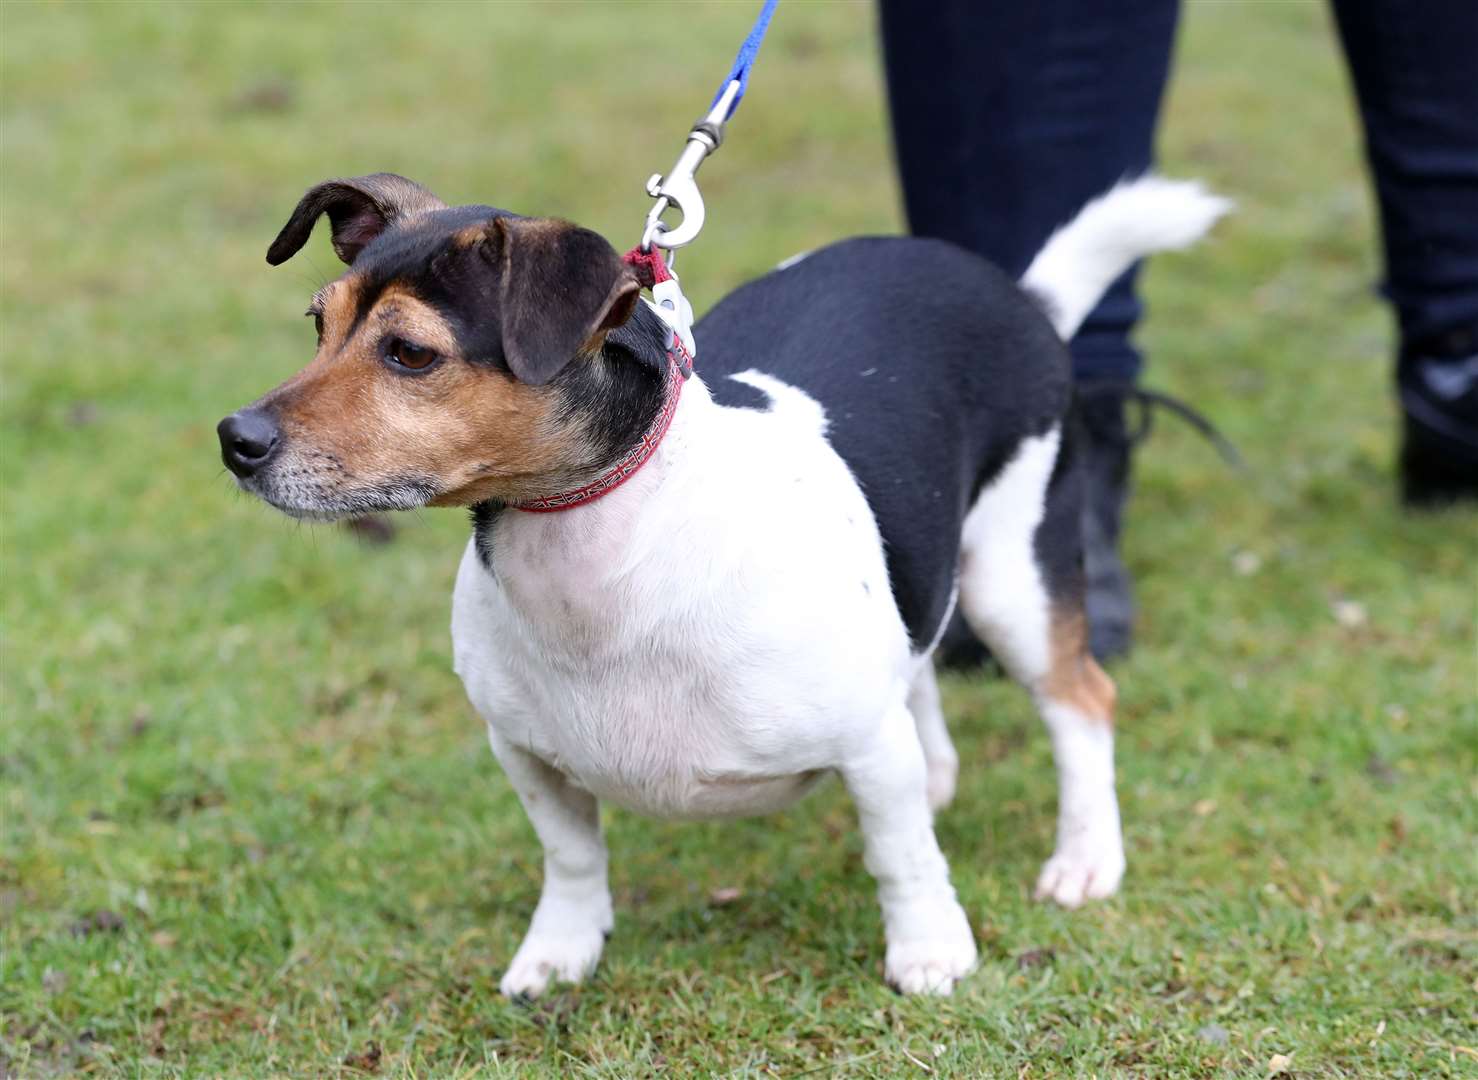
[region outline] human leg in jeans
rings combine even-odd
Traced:
[[[1412,505],[1430,505],[1461,497],[1478,497],[1478,3],[1473,0],[1336,0],[1333,4],[1363,119],[1367,152],[1380,208],[1386,263],[1385,293],[1395,307],[1400,333],[1396,381],[1405,419],[1400,474],[1405,497]]]
[[[897,156],[911,231],[960,243],[1018,276],[1052,231],[1121,178],[1144,172],[1152,163],[1154,133],[1169,66],[1178,8],[1177,0],[1038,0],[1020,5],[975,0],[881,0],[883,42]],[[1128,335],[1141,313],[1133,270],[1114,284],[1071,343],[1088,432],[1085,456],[1090,477],[1084,536],[1092,649],[1100,657],[1126,652],[1132,629],[1130,582],[1116,551],[1130,465],[1122,396],[1099,391],[1133,384],[1142,362]]]

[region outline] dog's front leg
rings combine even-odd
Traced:
[[[877,881],[886,937],[885,973],[889,982],[905,993],[950,994],[956,981],[975,967],[977,952],[970,926],[950,884],[948,867],[935,838],[927,791],[927,767],[912,715],[901,700],[887,713],[870,743],[841,767],[843,779],[857,805],[864,842],[865,864]]]
[[[505,995],[538,995],[553,981],[577,982],[594,971],[614,921],[607,879],[607,853],[601,833],[597,800],[544,762],[490,733],[491,745],[521,801],[544,849],[544,878],[541,896],[525,937],[499,987]]]

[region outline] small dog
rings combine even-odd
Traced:
[[[1050,239],[1018,285],[985,261],[942,242],[905,238],[855,238],[796,259],[727,296],[696,328],[700,373],[686,380],[685,357],[628,265],[601,236],[572,224],[480,206],[450,207],[402,176],[330,180],[307,191],[267,254],[274,266],[300,250],[323,213],[347,272],[312,297],[318,352],[303,371],[218,426],[223,457],[243,488],[294,517],[322,520],[425,506],[470,506],[474,525],[453,593],[454,664],[544,848],[544,886],[527,935],[500,984],[506,994],[531,994],[592,973],[613,923],[598,799],[662,817],[699,819],[768,813],[793,801],[836,772],[857,804],[867,867],[877,881],[886,937],[885,977],[903,992],[947,993],[976,963],[975,941],[933,832],[933,814],[953,797],[958,762],[941,713],[931,653],[956,604],[1007,672],[1029,690],[1051,734],[1061,787],[1056,849],[1040,874],[1035,894],[1070,907],[1115,892],[1125,867],[1112,754],[1115,687],[1087,652],[1069,364],[1064,344],[1111,281],[1142,255],[1195,241],[1227,206],[1195,185],[1148,177],[1117,186]]]

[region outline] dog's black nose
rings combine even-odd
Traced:
[[[250,477],[267,462],[280,441],[281,432],[274,418],[265,410],[252,408],[236,413],[222,420],[217,427],[224,465],[239,477]]]

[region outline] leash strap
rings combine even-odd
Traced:
[[[674,277],[666,261],[657,251],[645,250],[638,247],[630,250],[622,257],[624,262],[633,267],[639,282],[643,287],[649,289]]]
[[[721,84],[711,104],[710,109],[719,104],[731,82],[738,81],[739,87],[722,118],[727,121],[735,112],[746,91],[750,73],[779,0],[764,0],[761,10],[749,34],[742,43],[729,74]]]

